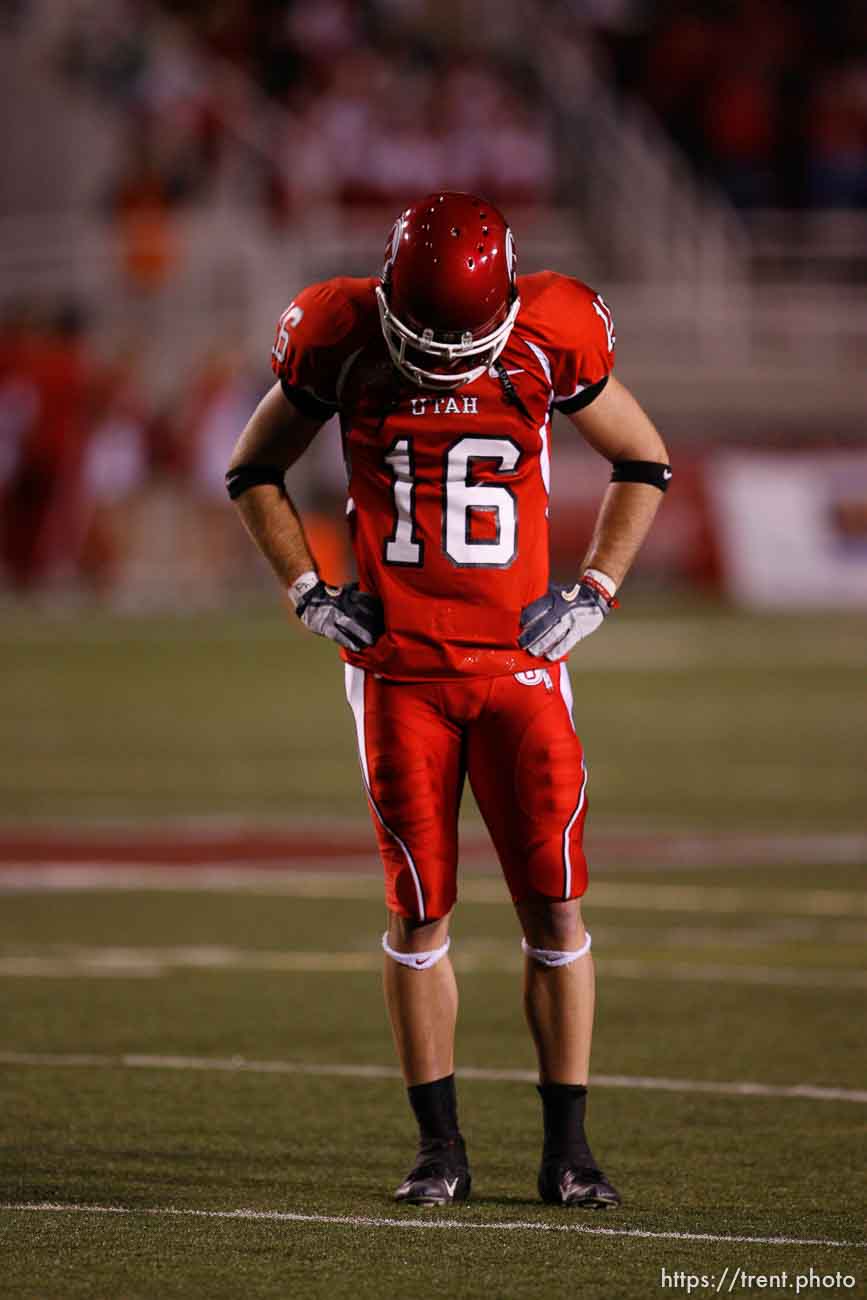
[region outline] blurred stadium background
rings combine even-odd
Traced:
[[[277,0],[199,4],[194,0],[3,0],[0,19],[4,145],[0,296],[0,491],[3,500],[2,579],[8,597],[95,600],[126,608],[230,603],[268,582],[225,507],[222,477],[229,448],[267,382],[274,321],[294,292],[313,278],[377,270],[390,221],[407,197],[441,185],[481,191],[499,201],[515,227],[522,269],[561,268],[599,286],[616,312],[621,371],[674,445],[679,481],[640,565],[659,586],[723,591],[750,602],[790,604],[810,581],[813,599],[865,604],[867,359],[867,15],[858,0],[677,3],[646,0],[462,3],[415,0],[323,0],[314,7]],[[573,446],[560,445],[554,517],[556,562],[569,570],[604,475]],[[297,479],[331,568],[346,567],[343,533],[333,525],[343,482],[336,437],[326,434]]]
[[[228,504],[222,478],[230,449],[269,377],[275,320],[300,286],[335,273],[375,273],[391,221],[406,199],[438,186],[482,191],[501,205],[515,229],[521,270],[552,266],[603,291],[617,319],[618,368],[670,441],[677,476],[616,618],[574,660],[579,727],[591,760],[591,920],[605,980],[594,1067],[603,1075],[594,1129],[628,1183],[627,1228],[707,1232],[713,1244],[679,1243],[681,1265],[734,1262],[724,1234],[782,1234],[803,1244],[760,1249],[756,1264],[805,1267],[822,1253],[802,1243],[860,1233],[851,1205],[822,1195],[854,1166],[864,1072],[857,1013],[863,986],[867,620],[867,9],[861,0],[316,0],[0,0],[0,93],[4,139],[0,225],[0,973],[4,997],[1,1201],[235,1208],[382,1215],[413,1138],[393,1115],[399,1091],[367,1082],[363,1116],[350,1106],[341,1069],[386,1068],[392,1057],[376,985],[377,872],[335,654],[297,629]],[[137,1227],[39,1226],[25,1214],[0,1214],[7,1295],[226,1295],[277,1295],[288,1277],[311,1294],[415,1294],[419,1260],[445,1294],[489,1295],[494,1268],[506,1294],[546,1294],[656,1295],[663,1243],[583,1238],[581,1269],[562,1241],[473,1246],[459,1280],[444,1243],[381,1245],[334,1224],[294,1225],[292,1259],[273,1269],[275,1242],[262,1225],[166,1227],[152,1262]],[[463,1062],[506,1070],[532,1066],[511,979],[520,959],[506,909],[492,907],[495,865],[470,809],[465,840]],[[545,1220],[531,1198],[536,1120],[518,1094],[467,1080],[464,1095],[491,1193],[467,1214]],[[607,467],[555,426],[552,540],[554,569],[569,578],[585,546]],[[338,437],[330,426],[290,477],[327,577],[348,574]],[[193,1058],[288,1060],[283,1076],[182,1075]],[[644,1080],[711,1088],[697,1097],[655,1090],[648,1135]],[[720,1080],[762,1081],[765,1100],[712,1092]],[[340,1134],[353,1150],[342,1186],[323,1190],[322,1172],[348,1160]],[[312,1090],[295,1065],[324,1071]],[[195,884],[182,863],[211,866]]]

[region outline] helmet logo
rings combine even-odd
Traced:
[[[514,279],[515,273],[515,263],[514,242],[511,229],[507,226],[505,238],[505,251],[506,269],[511,283]]]
[[[386,265],[389,266],[394,263],[398,253],[403,232],[404,224],[403,217],[399,216],[395,222],[392,232],[390,249],[387,256]]]

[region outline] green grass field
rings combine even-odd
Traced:
[[[282,819],[297,814],[366,816],[337,649],[287,623],[279,613],[120,620],[87,612],[58,620],[8,617],[0,637],[0,820],[185,818],[198,815]],[[623,612],[571,657],[576,720],[591,766],[593,816],[604,822],[674,827],[863,828],[865,819],[867,617],[749,617],[688,607],[663,611],[640,608]]]
[[[168,1300],[179,1297],[588,1297],[613,1300],[687,1294],[686,1282],[664,1286],[662,1273],[695,1275],[690,1294],[864,1295],[864,936],[864,670],[867,620],[759,618],[688,608],[625,614],[588,644],[573,669],[578,723],[591,761],[592,816],[597,826],[689,834],[696,853],[678,865],[605,862],[585,905],[600,977],[590,1137],[626,1203],[606,1216],[569,1215],[539,1205],[534,1189],[541,1134],[530,1044],[520,1013],[518,928],[495,875],[467,876],[453,934],[462,998],[458,1041],[462,1116],[474,1170],[474,1199],[454,1211],[399,1210],[390,1198],[413,1153],[413,1132],[380,1001],[378,940],[384,918],[376,873],[228,872],[207,882],[147,867],[122,877],[85,871],[68,880],[0,871],[0,1294],[13,1300]],[[283,826],[364,816],[339,665],[330,648],[263,614],[225,618],[48,621],[12,616],[0,637],[0,821],[7,827],[90,823],[144,826],[201,818]],[[756,858],[726,861],[722,831],[754,831]],[[783,834],[814,838],[796,861],[760,849]]]

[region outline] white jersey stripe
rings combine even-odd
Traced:
[[[593,309],[603,322],[604,327],[606,332],[606,336],[609,352],[613,352],[616,341],[613,316],[610,309],[605,302],[601,294],[597,294],[595,299],[592,305]]]
[[[541,443],[540,462],[540,467],[546,494],[550,496],[550,456],[548,432],[549,427],[551,400],[553,396],[550,362],[544,352],[529,340],[523,339],[523,341],[536,357],[543,369],[549,386],[549,399],[547,404],[545,421],[538,431]]]
[[[571,394],[562,395],[554,393],[550,361],[544,352],[530,341],[526,339],[522,339],[538,359],[544,370],[550,388],[549,401],[549,411],[551,403],[558,403],[570,400],[583,391],[588,385],[579,382]],[[597,307],[597,311],[601,315]]]
[[[540,363],[545,373],[547,381],[550,388],[552,385],[552,375],[550,362],[546,354],[536,345],[529,340],[521,338],[523,343],[529,347]]]
[[[555,394],[553,399],[555,403],[561,403],[570,401],[584,391],[589,386],[580,382],[570,394]]]
[[[540,462],[540,468],[545,489],[547,495],[550,495],[550,457],[548,435],[549,422],[547,415],[544,424],[540,427],[538,431],[541,443]]]
[[[398,845],[403,853],[409,867],[416,893],[419,912],[419,919],[423,921],[427,919],[424,893],[419,873],[410,850],[398,834],[387,824],[380,811],[373,795],[369,774],[366,751],[365,722],[365,671],[347,662],[345,666],[345,686],[347,698],[353,713],[356,729],[360,763],[366,791],[375,815],[384,829]]]

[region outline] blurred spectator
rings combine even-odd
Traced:
[[[23,592],[60,575],[77,551],[81,526],[82,494],[81,472],[92,376],[86,341],[86,322],[78,309],[71,305],[63,308],[46,328],[18,320],[8,324],[0,351],[2,425],[6,467],[0,550],[10,581]]]
[[[118,224],[124,269],[131,288],[142,293],[152,292],[165,284],[175,265],[178,255],[177,238],[172,215],[173,192],[171,182],[157,166],[147,134],[143,132],[132,135],[126,168],[110,198],[110,205]]]
[[[79,0],[71,9],[68,28],[60,53],[61,63],[70,77],[88,87],[97,94],[124,106],[135,98],[140,78],[148,60],[150,38],[147,7],[137,4],[135,0],[114,0],[110,3],[83,3]]]
[[[76,10],[63,58],[68,72],[128,114],[130,146],[116,188],[126,236],[131,274],[145,287],[169,272],[167,210],[186,197],[202,197],[217,184],[226,122],[230,122],[236,143],[248,139],[273,152],[263,183],[274,212],[284,218],[295,211],[300,197],[336,197],[348,203],[396,202],[409,191],[439,187],[493,188],[500,202],[534,202],[549,199],[556,173],[537,91],[528,97],[513,66],[466,57],[459,42],[465,25],[458,6],[451,27],[456,46],[442,39],[449,29],[436,6],[409,6],[405,15],[379,0],[323,0],[315,6],[274,0],[250,7],[230,1],[207,7],[189,0],[115,0],[104,7]],[[274,96],[285,109],[272,128],[263,102],[251,109],[250,97],[262,92]],[[262,161],[248,154],[247,178],[255,178]],[[146,253],[150,231],[156,252],[151,260]]]
[[[811,0],[766,0],[762,3],[672,0],[663,5],[646,5],[643,28],[603,34],[616,74],[624,87],[643,96],[699,172],[713,177],[737,206],[866,206],[864,173],[867,162],[862,72],[867,56],[867,12],[862,4],[833,0],[821,5]]]
[[[809,103],[808,118],[807,186],[809,199],[813,206],[839,208],[867,207],[867,59],[859,65],[832,69],[823,80],[813,87]]]
[[[172,197],[203,196],[217,185],[227,129],[243,152],[246,183],[263,184],[275,216],[286,220],[303,196],[392,204],[399,193],[442,186],[488,189],[501,203],[547,201],[576,174],[552,158],[549,119],[559,102],[577,103],[600,70],[648,102],[698,170],[715,178],[737,205],[866,203],[858,175],[864,159],[863,61],[867,58],[867,17],[858,0],[700,0],[526,0],[502,6],[480,61],[475,30],[497,6],[409,0],[259,0],[254,6],[239,0],[77,0],[64,49],[64,64],[72,76],[114,102],[140,132],[146,122],[150,148],[129,151],[142,165],[141,190],[158,174]]]
[[[242,352],[236,346],[223,346],[212,350],[192,376],[176,412],[175,420],[182,451],[188,457],[186,481],[187,507],[181,546],[184,564],[188,567],[198,602],[205,604],[217,599],[226,588],[241,584],[251,566],[238,541],[237,521],[226,508],[225,473],[234,445],[262,394],[262,388],[249,371]]]
[[[318,0],[314,7],[308,4],[288,5],[288,31],[296,47],[312,65],[327,71],[339,58],[352,52],[363,40],[359,16],[360,7],[351,0]]]
[[[182,401],[177,418],[180,434],[189,451],[189,475],[191,487],[200,500],[219,503],[222,512],[225,501],[225,471],[235,443],[262,394],[261,387],[250,374],[241,351],[232,345],[212,349],[191,378],[189,388]]]
[[[23,21],[30,0],[0,0],[0,33],[13,33]]]
[[[39,395],[35,385],[26,370],[25,353],[32,326],[25,309],[19,305],[8,310],[6,318],[0,324],[0,501],[4,501],[4,495],[22,463],[27,432],[35,421],[39,407]]]
[[[138,388],[135,357],[132,353],[107,367],[99,382],[94,403],[92,427],[87,441],[83,465],[83,536],[79,567],[83,581],[100,597],[111,597],[124,580],[138,504],[149,480],[148,428],[144,403]]]
[[[712,168],[722,186],[736,205],[744,207],[773,206],[776,200],[775,163],[779,142],[776,115],[776,98],[765,67],[747,52],[740,66],[726,65],[713,80],[706,97],[702,126]]]

